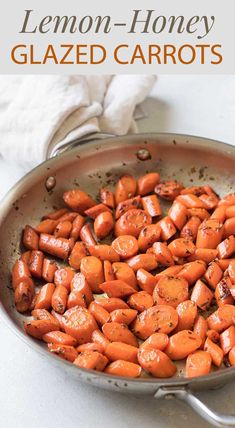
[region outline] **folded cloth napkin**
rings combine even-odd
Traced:
[[[32,76],[0,76],[0,153],[4,158],[28,169],[32,168],[47,158],[53,150],[76,138],[83,137],[91,133],[104,132],[120,135],[136,131],[135,123],[133,117],[136,106],[143,101],[151,89],[155,81],[155,76],[139,75],[104,75],[100,76],[92,75],[84,76],[80,75],[68,76],[59,76],[36,75]]]

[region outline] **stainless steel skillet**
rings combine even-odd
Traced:
[[[146,172],[155,170],[161,173],[161,178],[175,177],[187,185],[209,183],[222,195],[235,190],[235,147],[211,140],[184,135],[168,134],[138,134],[129,136],[100,139],[92,138],[88,141],[76,142],[66,151],[67,147],[63,147],[62,153],[41,164],[18,182],[1,203],[0,220],[0,314],[10,328],[14,330],[17,335],[38,352],[48,359],[49,363],[58,366],[66,372],[68,376],[73,376],[80,380],[106,389],[135,394],[148,394],[158,398],[172,396],[184,400],[189,404],[208,421],[217,426],[235,426],[235,416],[229,416],[218,414],[209,408],[195,396],[196,392],[205,389],[221,387],[226,383],[235,379],[235,368],[223,369],[202,377],[190,380],[180,376],[170,379],[132,379],[113,377],[101,373],[83,370],[53,356],[38,342],[25,335],[22,328],[24,317],[16,312],[13,303],[13,296],[10,284],[10,270],[15,260],[19,254],[20,238],[22,227],[27,223],[36,224],[40,216],[56,207],[62,206],[61,196],[65,189],[78,186],[95,197],[101,184],[111,186],[122,173],[129,173],[138,176]],[[49,193],[46,188],[47,177],[54,177],[56,181],[55,187]]]

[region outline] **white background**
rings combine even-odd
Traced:
[[[84,385],[65,377],[61,371],[52,367],[32,350],[23,343],[2,324],[0,319],[0,428],[42,428],[46,427],[55,428],[76,428],[80,427],[89,428],[125,428],[131,426],[136,428],[163,427],[188,428],[188,426],[206,428],[210,425],[204,422],[184,404],[171,400],[159,401],[149,398],[137,398],[104,391]],[[147,118],[138,123],[141,131],[162,131],[179,132],[199,135],[213,138],[233,144],[235,140],[235,75],[219,76],[182,76],[160,76],[151,96],[144,104],[144,109],[149,114]],[[228,385],[223,390],[210,392],[203,392],[199,395],[204,398],[207,403],[221,411],[233,413],[234,409],[234,401],[235,385]],[[20,169],[0,159],[0,197],[3,197],[6,192],[24,172]]]

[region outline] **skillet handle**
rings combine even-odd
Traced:
[[[235,427],[235,415],[227,415],[221,414],[216,412],[210,408],[202,401],[191,391],[186,387],[160,387],[157,391],[154,396],[156,398],[176,398],[180,400],[184,401],[193,409],[204,419],[211,424],[218,427]]]
[[[114,137],[116,136],[113,134],[97,132],[96,133],[92,133],[84,135],[84,136],[71,141],[69,141],[65,143],[61,146],[59,147],[55,147],[50,150],[50,147],[47,154],[47,159],[49,159],[56,156],[61,154],[77,146],[78,145],[88,142],[96,140],[101,140],[105,138],[109,138]]]

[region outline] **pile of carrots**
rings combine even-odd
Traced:
[[[16,307],[19,312],[32,316],[24,324],[26,333],[47,343],[49,351],[83,368],[103,371],[108,374],[129,377],[139,377],[147,374],[160,378],[175,376],[177,369],[174,361],[186,359],[184,376],[191,377],[206,375],[216,367],[235,366],[235,193],[220,198],[209,185],[186,187],[176,181],[161,181],[158,172],[142,175],[138,180],[127,174],[118,179],[114,192],[106,188],[100,189],[98,203],[85,192],[77,188],[65,192],[63,197],[66,207],[45,215],[37,226],[26,225],[22,239],[25,250],[12,269],[12,282]],[[167,215],[162,214],[161,198],[171,202]]]

